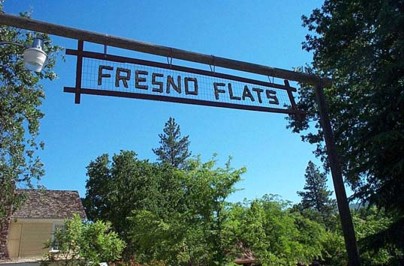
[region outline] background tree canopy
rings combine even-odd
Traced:
[[[183,161],[184,168],[177,168],[168,163],[155,163],[139,159],[134,151],[122,151],[111,158],[106,154],[102,155],[90,162],[87,168],[87,190],[84,202],[88,217],[95,222],[107,221],[125,242],[124,259],[145,265],[233,265],[236,259],[250,259],[263,265],[295,265],[299,263],[309,264],[315,261],[320,262],[324,265],[347,265],[347,258],[338,215],[326,185],[326,176],[310,161],[306,170],[306,183],[303,192],[298,192],[302,197],[302,202],[294,206],[276,196],[267,195],[255,200],[233,203],[227,201],[228,196],[235,191],[235,186],[246,169],[233,169],[228,161],[224,167],[217,167],[214,159],[203,163],[199,157]],[[380,235],[394,223],[394,216],[388,216],[374,208],[369,210],[363,208],[354,213],[354,221],[362,248],[369,244],[368,237]],[[394,246],[383,245],[377,251],[367,250],[362,252],[362,261],[367,265],[377,265],[397,262],[403,253]]]
[[[359,0],[331,1],[326,0],[321,9],[315,9],[309,17],[303,16],[303,23],[312,33],[306,36],[306,40],[303,44],[304,49],[314,52],[314,59],[312,71],[333,78],[333,86],[324,90],[329,104],[331,121],[335,134],[336,145],[341,159],[344,175],[354,192],[354,198],[360,199],[403,217],[404,211],[404,79],[404,0],[384,1],[377,0],[363,1]],[[298,105],[309,114],[303,122],[291,117],[290,126],[294,132],[303,133],[303,140],[317,144],[316,154],[326,163],[325,148],[322,143],[321,131],[312,89],[303,85],[299,93],[300,99]],[[399,222],[397,234],[403,236],[404,228],[402,218],[397,218]],[[304,131],[314,124],[318,131]]]
[[[230,163],[226,164],[225,168],[215,168],[214,160],[203,163],[198,159],[187,162],[187,170],[178,169],[166,164],[159,164],[137,159],[136,153],[129,151],[123,151],[113,156],[111,162],[108,155],[101,155],[89,164],[88,168],[87,192],[84,201],[89,220],[102,220],[111,222],[112,227],[127,243],[126,255],[130,256],[134,254],[139,261],[148,262],[155,260],[163,260],[176,265],[182,265],[191,261],[197,265],[211,265],[212,261],[219,261],[224,260],[224,247],[222,246],[221,233],[227,197],[234,191],[234,185],[239,179],[245,169],[235,170],[230,167]]]

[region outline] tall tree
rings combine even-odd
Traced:
[[[330,198],[333,193],[327,189],[327,178],[325,173],[321,173],[320,171],[312,161],[309,161],[308,165],[306,169],[304,190],[296,193],[302,198],[301,203],[301,208],[306,209],[310,209],[314,210],[319,213],[322,218],[323,222],[326,222],[335,210],[336,206],[334,200]]]
[[[152,150],[157,155],[160,162],[169,164],[176,168],[181,168],[185,166],[186,159],[190,157],[191,153],[188,149],[190,142],[188,136],[181,137],[180,126],[176,123],[174,118],[170,117],[168,121],[166,122],[163,130],[164,134],[159,134],[160,140],[160,147]]]
[[[223,264],[225,253],[221,237],[227,198],[234,190],[234,184],[239,181],[244,169],[233,170],[228,162],[225,168],[215,168],[215,161],[203,163],[198,159],[189,161],[187,169],[178,169],[166,164],[160,164],[139,160],[133,151],[122,151],[110,160],[108,155],[101,155],[89,164],[87,168],[88,179],[86,186],[87,191],[84,203],[88,217],[95,222],[101,220],[111,222],[111,226],[127,244],[125,255],[130,256],[136,255],[136,259],[143,263],[155,260],[163,261],[171,265],[208,265]]]
[[[86,195],[83,202],[88,218],[93,221],[110,221],[112,227],[119,235],[124,240],[128,243],[125,251],[125,255],[132,255],[138,248],[138,243],[129,241],[129,235],[128,218],[135,212],[143,212],[150,213],[159,218],[172,217],[177,211],[184,211],[184,197],[185,189],[180,177],[183,174],[175,168],[164,164],[151,163],[146,160],[139,160],[135,152],[131,151],[122,151],[118,154],[113,155],[111,160],[110,155],[104,154],[91,161],[87,167]]]
[[[182,192],[182,197],[175,201],[167,202],[167,206],[164,206],[165,212],[155,213],[146,210],[134,211],[130,219],[131,243],[137,244],[137,251],[138,259],[142,262],[149,262],[154,260],[163,261],[169,265],[225,265],[227,250],[223,242],[223,227],[226,220],[227,197],[235,190],[234,186],[240,179],[241,174],[246,170],[242,168],[238,170],[232,169],[228,161],[225,168],[215,168],[215,161],[210,161],[203,163],[198,159],[191,160],[186,170],[175,169],[176,178],[182,186],[178,189]],[[162,179],[163,183],[167,183],[165,179]],[[170,191],[175,195],[177,191]],[[171,209],[166,207],[171,205]]]
[[[113,156],[111,161],[106,153],[98,157],[87,166],[87,173],[88,179],[86,183],[86,196],[83,201],[89,219],[94,221],[101,220],[111,222],[112,228],[120,235],[122,239],[127,240],[127,218],[133,210],[140,210],[144,209],[149,211],[156,212],[160,206],[158,188],[160,174],[157,166],[148,162],[147,160],[138,160],[135,152],[131,151],[121,151],[120,153]],[[129,250],[132,247],[128,246]]]
[[[43,148],[43,142],[38,141],[40,120],[44,115],[39,109],[45,94],[39,82],[44,79],[52,80],[56,78],[56,74],[52,70],[55,64],[56,51],[60,48],[52,45],[48,36],[43,35],[45,43],[44,50],[49,56],[45,67],[41,73],[35,73],[25,70],[21,54],[24,50],[24,46],[32,45],[33,33],[11,27],[0,25],[0,41],[10,43],[17,43],[21,45],[9,44],[0,45],[0,170],[0,258],[8,256],[6,247],[8,226],[11,214],[18,206],[22,199],[22,195],[15,193],[15,188],[19,186],[31,187],[33,179],[39,179],[43,174],[42,163],[37,155],[36,151]],[[0,1],[0,13],[3,9],[3,1]],[[20,14],[27,17],[29,14]]]
[[[403,232],[404,226],[404,74],[404,0],[371,0],[367,1],[359,0],[333,1],[326,0],[321,9],[315,9],[309,17],[303,16],[303,23],[312,33],[307,36],[303,46],[308,51],[314,52],[313,71],[333,78],[333,86],[324,89],[329,105],[332,126],[335,134],[336,146],[341,159],[344,176],[355,193],[353,196],[392,212],[401,214],[397,226]],[[307,88],[303,85],[300,91],[298,106],[308,114],[305,120],[298,120],[292,117],[290,121],[290,126],[294,132],[303,133],[303,139],[317,145],[316,154],[326,162],[325,149],[321,141],[322,132],[320,127],[312,89]],[[314,123],[317,131],[303,132]]]

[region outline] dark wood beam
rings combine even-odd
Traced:
[[[86,41],[114,47],[116,47],[156,55],[184,60],[231,69],[284,79],[296,81],[313,85],[323,84],[326,87],[331,85],[331,79],[318,77],[318,76],[256,64],[204,54],[163,46],[103,34],[78,29],[45,22],[7,14],[2,13],[0,16],[0,24],[50,34],[78,40]]]

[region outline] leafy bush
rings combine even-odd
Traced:
[[[41,265],[46,265],[52,261],[59,261],[65,265],[97,265],[101,262],[107,262],[119,259],[126,244],[118,237],[117,233],[110,230],[110,224],[100,221],[93,223],[87,222],[83,222],[79,216],[75,215],[72,219],[66,221],[64,225],[64,229],[56,231],[53,240],[48,242],[47,247],[57,247],[58,252],[50,252],[46,255],[46,259]]]

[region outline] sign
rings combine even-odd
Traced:
[[[79,50],[67,50],[66,54],[77,56],[76,87],[65,87],[63,91],[76,94],[75,102],[80,103],[81,94],[85,94],[133,98],[190,104],[259,111],[293,114],[297,112],[293,95],[296,89],[290,86],[286,79],[283,84],[279,84],[211,71],[163,63]]]

